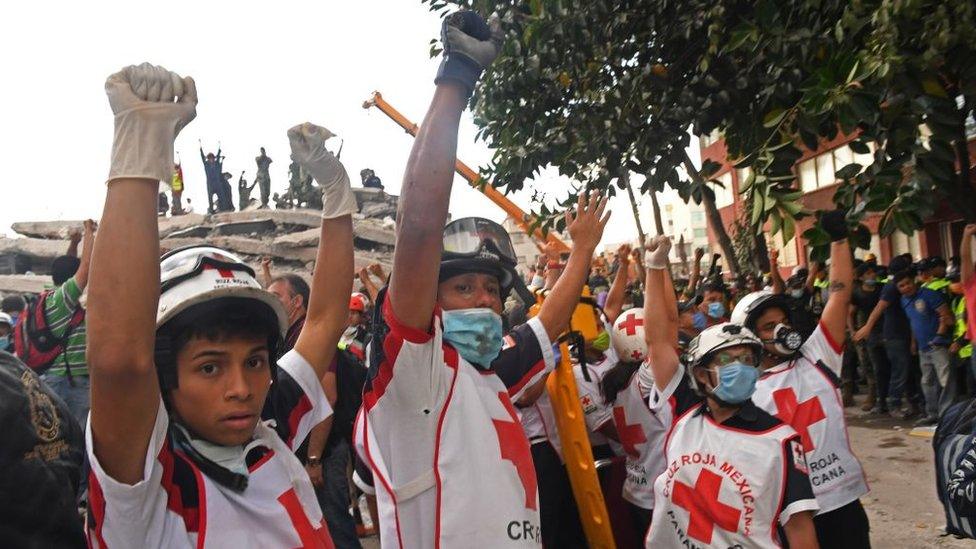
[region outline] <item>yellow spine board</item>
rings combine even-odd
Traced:
[[[547,382],[547,389],[551,399],[566,466],[586,537],[591,549],[616,549],[613,534],[597,473],[573,372],[567,342],[560,343],[561,361],[550,375]]]

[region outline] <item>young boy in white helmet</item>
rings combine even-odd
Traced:
[[[658,236],[650,245],[647,261],[646,328],[650,356],[649,361],[655,386],[649,402],[658,419],[669,429],[665,446],[666,470],[654,482],[655,498],[654,513],[646,544],[648,548],[679,547],[780,547],[784,541],[793,549],[818,547],[811,513],[817,509],[799,436],[790,426],[756,407],[750,399],[755,387],[762,344],[747,328],[729,322],[707,328],[690,343],[686,356],[687,374],[683,371],[677,352],[678,313],[675,294],[667,271],[670,240]]]
[[[351,213],[356,207],[344,169],[324,147],[329,131],[307,124],[288,130],[294,159],[312,174],[324,190],[320,247],[305,327],[293,350],[279,358],[275,355],[284,335],[286,316],[278,299],[261,288],[249,267],[228,252],[203,245],[174,251],[160,259],[155,204],[159,181],[168,179],[176,134],[195,117],[197,98],[194,81],[150,64],[129,67],[107,78],[106,89],[115,117],[115,134],[106,200],[91,268],[88,310],[92,403],[87,432],[88,457],[91,463],[88,539],[91,547],[333,547],[307,474],[293,453],[313,427],[331,413],[320,382],[334,354],[347,317],[347,301],[353,266]]]
[[[852,548],[870,547],[868,519],[859,499],[869,491],[864,472],[850,446],[840,391],[840,378],[853,278],[852,256],[847,239],[847,228],[843,211],[833,211],[822,216],[819,223],[832,237],[829,295],[817,326],[805,341],[792,327],[788,304],[781,295],[761,291],[747,295],[736,305],[731,318],[733,322],[749,328],[763,341],[764,349],[760,375],[753,400],[758,407],[789,424],[801,435],[810,471],[810,476],[820,509],[815,519],[820,544],[825,547]]]
[[[377,299],[374,335],[369,347],[370,373],[356,430],[357,446],[375,476],[383,547],[537,547],[541,543],[538,493],[530,448],[513,405],[554,367],[552,344],[569,320],[589,271],[589,263],[606,222],[604,200],[581,198],[576,217],[568,213],[567,226],[575,244],[563,273],[536,317],[512,329],[504,340],[501,313],[505,295],[519,280],[515,253],[508,235],[499,224],[480,218],[458,219],[445,227],[453,178],[459,121],[477,79],[499,51],[503,34],[495,21],[490,28],[475,12],[461,11],[445,18],[442,35],[445,51],[431,105],[415,141],[405,173],[398,219],[393,271],[387,295]]]

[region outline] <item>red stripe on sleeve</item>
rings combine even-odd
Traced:
[[[302,418],[313,408],[307,394],[303,393],[299,401],[289,415],[288,423],[289,425],[289,434],[287,444],[291,449],[297,430],[298,426]]]

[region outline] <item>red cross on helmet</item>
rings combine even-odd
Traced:
[[[644,311],[642,307],[635,307],[622,312],[614,322],[611,332],[611,341],[613,348],[620,360],[628,362],[643,362],[647,357],[647,344],[645,339],[644,318]]]

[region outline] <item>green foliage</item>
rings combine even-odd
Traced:
[[[501,188],[518,190],[544,167],[553,166],[577,183],[577,189],[613,188],[612,181],[624,168],[647,176],[641,193],[674,188],[684,200],[700,202],[713,191],[684,169],[689,129],[699,136],[720,130],[738,167],[752,167],[752,174],[740,189],[750,207],[747,217],[755,232],[766,226],[790,239],[804,210],[793,170],[803,148],[812,149],[842,133],[859,137],[850,147],[862,155],[875,150],[871,166],[841,166],[836,202],[865,246],[860,222],[872,211],[882,214],[882,234],[914,231],[944,198],[969,221],[976,221],[976,194],[955,165],[969,173],[963,125],[976,104],[976,6],[969,0],[795,0],[791,1],[661,0],[422,0],[443,14],[459,6],[500,15],[506,35],[503,51],[476,90],[473,101],[479,137],[496,150],[490,168],[482,170]],[[548,225],[556,219],[551,210],[540,208],[540,224]],[[699,174],[707,180],[718,167],[705,163]],[[803,235],[814,245],[821,242],[816,228]],[[534,189],[541,199],[546,190]]]

